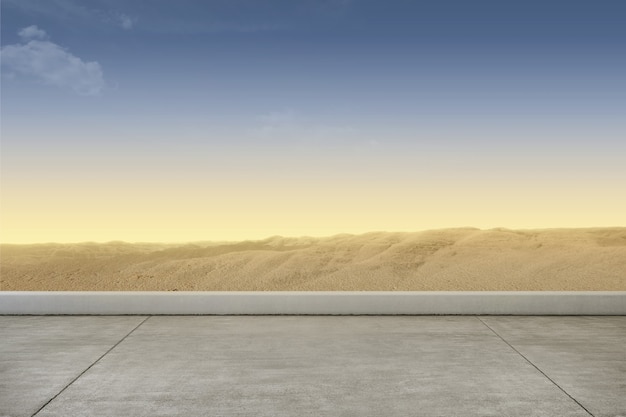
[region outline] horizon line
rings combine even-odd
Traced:
[[[315,239],[326,239],[341,236],[359,236],[368,234],[381,233],[393,234],[398,233],[421,233],[434,231],[455,230],[496,231],[536,231],[559,230],[578,230],[601,229],[626,229],[626,226],[596,226],[574,227],[533,227],[513,228],[501,226],[489,228],[481,228],[470,226],[459,226],[457,227],[448,227],[403,231],[375,230],[358,233],[338,233],[330,235],[291,235],[289,236],[277,234],[258,239],[242,239],[238,240],[218,239],[163,241],[130,241],[117,239],[104,241],[87,240],[85,241],[69,241],[65,242],[57,241],[47,241],[20,243],[0,241],[0,246],[5,245],[19,246],[36,245],[71,245],[94,244],[99,245],[122,244],[137,245],[135,244],[172,245],[183,244],[206,243],[233,244],[245,242],[261,242],[277,238],[296,239],[310,238]]]

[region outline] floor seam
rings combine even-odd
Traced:
[[[96,360],[91,364],[57,393],[44,404],[34,413],[30,416],[33,417],[39,413],[49,404],[60,395],[75,382],[108,354],[120,344],[136,330],[148,320],[152,316],[148,316],[123,337]]]
[[[494,334],[505,343],[514,351],[552,383],[561,391],[565,394],[572,400],[588,414],[593,417],[595,417],[592,413],[577,400],[565,390],[544,372],[532,362],[524,355],[517,349],[506,340],[491,327],[486,323],[478,316],[474,316],[485,326]]]

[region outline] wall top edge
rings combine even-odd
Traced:
[[[578,296],[582,295],[599,296],[626,296],[626,291],[0,291],[0,296],[52,296],[160,296],[164,297],[193,296],[261,296],[382,296],[438,296],[442,295],[465,296],[523,296],[527,295],[538,296],[552,296],[556,295],[565,296]]]

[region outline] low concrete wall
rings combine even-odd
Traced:
[[[177,314],[203,314],[216,315],[237,314],[260,315],[272,314],[341,315],[390,315],[403,314],[412,315],[435,314],[498,315],[626,315],[626,292],[134,292],[20,292],[6,291],[0,293],[0,314],[34,315],[47,314],[81,314],[108,315],[127,314],[154,315]]]

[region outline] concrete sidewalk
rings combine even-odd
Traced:
[[[626,416],[626,317],[415,316],[0,316],[0,416],[415,416]]]

